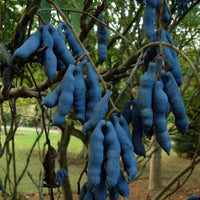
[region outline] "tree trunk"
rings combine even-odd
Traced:
[[[60,168],[64,168],[68,173],[67,158],[67,148],[69,143],[71,132],[73,128],[72,126],[71,126],[66,122],[64,127],[61,127],[62,133],[61,140],[59,144],[59,150],[58,148],[59,156],[59,160]],[[63,180],[63,186],[62,184],[64,199],[67,200],[73,200],[72,192],[69,180],[69,178],[68,177]]]
[[[152,142],[154,141],[152,149],[153,154],[150,162],[150,167],[149,184],[149,189],[154,190],[159,190],[161,187],[161,149],[159,145],[155,139],[154,135],[152,138]]]

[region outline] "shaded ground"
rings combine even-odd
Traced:
[[[148,179],[140,179],[142,180],[138,180],[130,184],[130,193],[129,200],[150,200],[156,193],[156,191],[154,191],[148,190]],[[196,195],[200,195],[200,183],[196,183],[194,182],[188,181],[183,187],[174,194],[167,198],[167,199],[174,200],[185,200],[189,197],[195,194]],[[39,199],[38,195],[30,195],[32,196],[27,196],[27,199],[34,200]],[[74,200],[78,200],[78,195],[75,193],[73,194]],[[167,183],[167,180],[165,180],[164,179],[163,184]],[[49,195],[45,197],[46,200],[49,199]],[[121,196],[119,200],[123,200]],[[62,197],[59,199],[63,199]]]

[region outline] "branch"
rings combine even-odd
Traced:
[[[93,27],[95,22],[95,20],[93,19],[86,25],[88,26],[83,26],[81,27],[82,29],[79,35],[79,37],[82,42],[87,38],[88,34]],[[93,16],[97,18],[98,18],[98,15],[104,10],[105,6],[107,0],[103,0],[102,4],[98,6],[97,7],[97,8]]]
[[[36,13],[39,6],[41,2],[41,0],[30,1],[30,0],[27,3],[27,5],[21,17],[21,18],[15,28],[15,32],[10,44],[11,46],[12,51],[13,51],[20,46],[23,42],[25,34],[27,27],[27,26],[29,22],[33,17]]]
[[[196,165],[200,162],[200,157],[199,157],[195,160],[196,161],[185,168],[176,175],[167,183],[165,187],[158,192],[153,198],[152,200],[159,200],[166,191],[168,191],[171,186],[177,181],[185,174]]]

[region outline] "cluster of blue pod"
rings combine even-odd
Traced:
[[[47,77],[52,83],[57,71],[66,70],[63,78],[57,86],[42,100],[41,104],[51,108],[58,105],[56,114],[55,115],[52,124],[59,126],[65,122],[65,118],[73,104],[76,118],[78,120],[83,124],[89,120],[95,106],[101,99],[101,90],[97,73],[95,71],[92,65],[88,60],[76,39],[69,26],[64,22],[60,22],[57,30],[51,25],[44,25],[26,40],[22,46],[15,50],[13,57],[14,61],[27,58],[35,52],[45,46],[47,47],[43,53],[38,56],[40,61],[44,64]],[[107,48],[108,32],[107,27],[98,22],[97,39],[98,37],[98,57],[101,64],[107,59]],[[83,69],[85,65],[87,68],[87,74],[85,80],[84,78]],[[103,15],[101,12],[98,17],[100,21],[103,21]],[[82,57],[79,63],[75,64],[76,59]],[[65,38],[67,41],[71,50],[71,52],[66,45]],[[83,127],[87,129],[89,122]],[[85,133],[84,128],[83,131]]]
[[[160,8],[160,0],[153,0],[155,1],[150,0],[146,0],[145,5],[145,7],[143,19],[143,29],[145,34],[150,41],[151,42],[159,41],[159,33],[160,31],[155,29],[155,16],[156,14],[159,18]],[[163,45],[163,52],[164,58],[166,62],[168,65],[168,69],[173,75],[179,87],[182,83],[182,74],[180,65],[177,54],[173,49],[167,46]],[[167,30],[163,29],[161,31],[161,41],[169,44],[173,46],[175,45],[173,40],[170,34]],[[165,1],[163,1],[163,13],[162,20],[165,22],[169,22],[171,18],[170,17]],[[153,53],[152,55],[152,51],[149,51],[147,56],[150,60],[154,55]],[[155,47],[156,51],[156,55],[160,53],[160,50],[158,46]]]
[[[155,63],[150,62],[147,70],[141,78],[139,87],[138,92],[137,101],[139,106],[141,121],[141,128],[142,130],[148,138],[151,138],[154,130],[155,130],[156,139],[163,150],[170,156],[171,143],[169,134],[167,128],[167,120],[166,120],[169,110],[169,105],[171,108],[171,110],[175,118],[175,124],[177,128],[183,135],[187,132],[188,126],[188,119],[185,110],[183,101],[176,81],[173,75],[170,71],[167,72],[162,69],[162,58],[158,57]]]
[[[105,200],[109,196],[111,200],[117,200],[120,195],[128,198],[129,194],[129,188],[128,183],[135,179],[137,172],[137,160],[134,154],[134,147],[132,142],[128,124],[126,120],[122,114],[113,113],[109,119],[110,120],[104,120],[108,108],[107,106],[109,98],[112,93],[109,89],[99,103],[97,103],[92,114],[90,124],[86,127],[90,126],[91,127],[83,130],[87,132],[92,131],[90,138],[89,154],[87,175],[88,181],[84,183],[80,191],[79,198],[81,200],[93,199],[98,200],[98,199]],[[123,164],[123,169],[120,168],[120,156]],[[127,178],[124,177],[126,173]]]

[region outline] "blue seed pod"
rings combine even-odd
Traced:
[[[95,200],[106,200],[107,198],[107,188],[104,180],[102,177],[100,184],[99,184],[93,188],[93,195]]]
[[[160,0],[146,0],[146,4],[148,4],[155,8],[157,6],[160,4]]]
[[[127,122],[123,115],[121,114],[119,117],[120,122],[119,120],[121,127],[122,125],[122,128],[126,131],[127,135],[131,142],[131,135],[128,123]]]
[[[194,195],[190,196],[187,200],[199,200],[200,199],[200,195]]]
[[[61,22],[58,24],[58,26],[57,30],[62,39],[65,41],[65,36],[63,32],[63,28],[64,24],[65,23]]]
[[[39,49],[41,41],[41,31],[39,28],[35,33],[28,38],[19,48],[17,48],[13,54],[13,58],[14,60],[18,59],[22,59],[26,58],[32,54],[38,49]]]
[[[65,65],[67,67],[71,64],[75,63],[75,60],[71,53],[67,47],[63,39],[59,34],[57,30],[52,26],[50,24],[49,29],[51,34],[54,40],[54,47],[55,53],[58,59],[59,57]]]
[[[88,183],[86,187],[87,187],[87,192],[84,198],[84,200],[94,200],[93,196],[92,189],[89,185]]]
[[[114,187],[110,189],[109,192],[109,196],[110,200],[118,200],[119,198],[119,192],[118,192],[116,187]]]
[[[48,48],[45,50],[44,55],[44,61],[45,71],[47,76],[51,82],[53,82],[53,78],[56,74],[57,64],[57,59],[53,51],[54,40],[49,32],[49,25],[44,25],[42,28],[42,40],[43,46],[48,45]]]
[[[73,74],[75,69],[75,65],[69,65],[69,66],[62,80],[61,89],[61,93],[59,97],[58,106],[57,111],[54,117],[52,125],[60,125],[64,123],[65,121],[65,117],[68,113],[70,109],[73,102],[73,97],[75,82],[74,74]]]
[[[85,80],[87,93],[86,111],[86,120],[88,120],[90,118],[94,108],[97,103],[101,100],[101,96],[102,96],[101,90],[98,77],[96,73],[91,64],[91,63],[88,62],[86,65],[87,67],[87,76]]]
[[[87,192],[87,182],[85,182],[82,186],[80,190],[79,199],[80,200],[84,200],[84,198]]]
[[[83,123],[85,120],[85,98],[86,90],[83,75],[83,69],[81,63],[80,65],[79,63],[74,71],[75,82],[74,95],[74,103],[73,101],[75,113],[77,119],[81,121]]]
[[[68,25],[64,22],[63,23],[63,24],[65,28],[65,35],[70,47],[75,55],[78,57],[81,57],[84,53],[82,49],[77,41]],[[87,60],[87,56],[84,56],[82,60]]]
[[[136,99],[131,100],[133,101],[132,119],[132,128],[133,126],[132,135],[132,141],[134,148],[134,152],[138,155],[146,157],[145,147],[144,146],[142,142],[143,134],[142,124],[141,120],[139,107],[138,103]]]
[[[164,82],[164,90],[166,93],[168,97],[169,102],[171,107],[172,113],[174,114],[175,118],[175,124],[179,131],[183,134],[184,134],[187,132],[188,128],[188,119],[185,110],[183,101],[177,84],[173,76],[169,71],[168,73],[165,77]]]
[[[99,184],[100,184],[101,180],[102,167],[104,159],[104,143],[103,145],[104,139],[104,135],[102,131],[102,129],[106,122],[104,120],[100,120],[96,126],[90,138],[89,154],[88,165],[88,174],[87,172],[88,179],[88,183],[90,187],[93,187]]]
[[[144,33],[150,41],[156,41],[156,33],[154,25],[155,19],[155,11],[153,6],[148,3],[147,2],[144,10],[143,21],[143,27]]]
[[[132,111],[131,108],[132,104],[132,100],[131,99],[127,101],[123,109],[122,114],[126,121],[127,121],[128,125],[130,124],[131,120]]]
[[[152,62],[157,55],[158,54],[157,50],[157,46],[152,46],[148,48],[147,49],[144,54],[144,58],[143,71],[146,72],[148,68],[149,63]]]
[[[108,52],[107,47],[108,35],[108,31],[107,27],[106,27],[100,23],[98,23],[97,27],[97,31],[98,47],[98,58],[101,65],[107,58],[107,50]],[[98,17],[99,20],[103,22],[104,22],[103,19],[103,15],[101,12]]]
[[[168,100],[167,96],[163,90],[162,88],[162,84],[160,81],[156,81],[154,85],[153,94],[153,103],[154,119],[154,123],[156,135],[156,139],[161,147],[162,148],[163,148],[168,155],[170,155],[171,143],[169,135],[167,128],[166,114],[166,110],[168,105]]]
[[[137,171],[137,162],[136,158],[134,154],[134,149],[133,145],[128,136],[126,132],[120,124],[120,120],[118,116],[114,115],[112,115],[111,120],[112,122],[118,137],[119,142],[121,146],[121,155],[125,171],[127,172],[128,176],[128,180],[131,181],[135,178]]]
[[[142,118],[142,127],[146,135],[146,132],[149,132],[153,124],[153,119],[152,100],[152,95],[154,80],[155,82],[154,75],[154,71],[156,64],[154,63],[149,63],[149,66],[147,72],[141,77],[140,82],[140,87],[139,85],[137,100],[139,105],[141,120]]]
[[[51,108],[57,105],[58,103],[59,98],[61,91],[61,84],[62,86],[61,81],[46,97],[42,100],[41,105],[45,105],[46,107]]]
[[[105,155],[105,165],[106,181],[108,188],[112,188],[113,187],[117,184],[120,171],[120,166],[119,162],[120,156],[120,145],[119,143],[117,134],[114,128],[112,123],[109,121],[108,120],[103,128],[104,137]]]
[[[182,83],[182,74],[180,65],[176,52],[172,49],[164,45],[163,46],[163,51],[164,57],[167,62],[169,66],[169,70],[173,75],[179,87]],[[169,41],[169,34],[166,30],[162,29],[161,38],[163,42],[169,43],[174,44],[170,42]]]
[[[105,95],[104,96],[95,106],[91,116],[89,120],[85,123],[84,124],[82,128],[83,133],[86,134],[87,132],[92,130],[100,120],[105,118],[108,108],[108,104],[111,94],[112,96],[112,91],[108,90],[107,90]]]
[[[128,184],[122,172],[120,172],[120,176],[119,177],[117,187],[116,185],[117,190],[121,196],[129,198],[128,197],[130,192]]]
[[[60,58],[58,58],[57,61],[57,71],[60,71],[58,72],[63,71],[61,70],[66,68],[66,67]]]
[[[65,177],[68,177],[68,175],[67,171],[63,168],[60,169],[60,170],[56,172],[56,177],[60,186],[61,186],[63,181]]]

